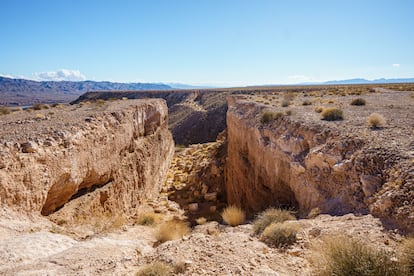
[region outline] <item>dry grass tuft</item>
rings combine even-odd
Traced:
[[[182,237],[190,232],[190,228],[189,228],[188,224],[183,221],[175,220],[171,220],[160,225],[158,231],[156,235],[156,239],[160,242],[162,243],[167,241],[181,239]]]
[[[168,276],[173,275],[173,269],[171,266],[161,262],[153,262],[155,263],[148,264],[142,267],[135,275],[138,276]]]
[[[196,222],[198,225],[202,225],[206,223],[207,221],[208,220],[204,217],[200,217],[196,219]]]
[[[414,275],[414,238],[408,238],[403,242],[400,251],[401,249],[401,255],[400,259],[403,267],[408,275]]]
[[[298,230],[299,232],[299,227],[297,223],[287,221],[280,223],[273,223],[266,227],[263,232],[260,239],[265,243],[271,246],[274,246],[280,248],[286,247],[296,242],[296,237]]]
[[[323,120],[331,121],[342,120],[343,118],[343,114],[342,110],[341,110],[337,108],[327,108],[323,110],[321,114]]]
[[[292,211],[280,209],[278,208],[269,208],[259,214],[253,223],[253,227],[254,231],[256,234],[260,234],[264,231],[266,227],[273,223],[280,223],[289,220],[296,220],[295,216],[294,216]]]
[[[317,113],[321,113],[323,111],[323,107],[318,106],[316,107],[315,107],[314,111]]]
[[[154,225],[157,221],[158,220],[158,216],[154,213],[152,212],[148,212],[150,213],[146,213],[142,214],[138,217],[137,224],[141,225],[148,226]]]
[[[261,116],[260,121],[262,124],[266,124],[272,121],[280,118],[283,117],[283,113],[279,112],[277,113],[269,111],[264,111]]]
[[[350,104],[352,105],[359,106],[364,106],[366,103],[365,99],[361,98],[357,98],[353,100],[352,100]]]
[[[241,224],[244,223],[245,219],[245,213],[243,210],[236,206],[231,205],[224,209],[224,210],[221,215],[225,223],[226,223],[232,226],[236,226]]]
[[[10,109],[6,107],[2,106],[0,106],[0,115],[5,115],[10,114]]]
[[[318,249],[319,253],[318,258],[316,261],[319,268],[317,275],[324,276],[332,275],[343,276],[367,276],[386,275],[390,276],[405,275],[403,267],[399,264],[391,259],[392,255],[388,252],[382,250],[378,250],[367,246],[359,242],[354,241],[346,237],[336,237],[325,240],[325,241],[322,247]]]
[[[376,129],[380,128],[384,126],[386,122],[384,118],[381,114],[377,113],[373,113],[368,117],[367,121],[370,127]]]

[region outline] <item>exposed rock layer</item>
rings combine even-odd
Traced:
[[[357,133],[350,133],[337,127],[334,123],[318,122],[306,123],[297,117],[283,116],[267,124],[259,122],[264,107],[260,104],[244,101],[239,97],[228,97],[229,110],[227,114],[228,152],[226,167],[226,192],[229,203],[245,207],[252,214],[269,206],[282,206],[298,209],[301,215],[305,215],[314,208],[319,208],[323,213],[342,214],[350,212],[363,213],[371,212],[386,221],[397,225],[401,228],[410,231],[414,231],[414,219],[411,215],[414,204],[395,196],[405,190],[409,191],[412,180],[409,176],[413,166],[409,156],[395,147],[379,146],[372,142],[369,136],[363,137]],[[400,171],[405,171],[406,177]],[[400,182],[395,184],[397,178]]]
[[[145,199],[158,195],[160,185],[164,180],[173,152],[173,140],[168,128],[168,118],[167,107],[163,100],[146,100],[144,101],[120,101],[107,103],[103,106],[90,105],[76,108],[70,112],[71,107],[66,107],[62,110],[54,109],[53,112],[44,113],[46,117],[40,121],[25,119],[20,120],[21,130],[26,135],[14,136],[11,128],[16,122],[5,117],[3,129],[9,133],[2,137],[3,142],[0,148],[2,168],[0,170],[0,191],[1,203],[16,209],[39,212],[47,216],[72,199],[83,196],[95,190],[100,190],[88,195],[90,212],[101,212],[110,211],[130,213]]]

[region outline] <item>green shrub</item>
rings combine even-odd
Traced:
[[[153,262],[155,263],[148,264],[142,267],[136,274],[136,276],[168,276],[173,275],[173,268],[170,266],[166,264],[159,262]]]
[[[324,276],[332,275],[341,276],[379,276],[377,275],[390,276],[405,275],[403,268],[401,265],[391,259],[390,253],[385,251],[372,248],[345,237],[336,237],[326,241],[325,242],[324,247],[320,248],[322,256],[322,267],[320,267],[317,275]]]
[[[261,234],[267,226],[268,226],[272,223],[283,222],[289,220],[294,220],[296,219],[292,211],[280,209],[278,208],[268,208],[257,216],[253,223],[253,228],[255,233],[257,234]]]
[[[297,223],[287,221],[280,223],[273,223],[266,227],[263,232],[260,239],[265,243],[271,246],[276,246],[274,247],[282,248],[290,245],[296,242],[296,237],[298,230],[299,232],[299,227]]]
[[[226,207],[222,213],[221,215],[225,223],[226,223],[232,226],[236,226],[241,224],[244,223],[245,219],[245,213],[243,210],[236,206],[231,205],[227,207]]]
[[[360,106],[362,106],[366,104],[366,101],[362,98],[357,98],[353,100],[352,99],[351,105]]]
[[[342,110],[341,110],[337,108],[327,108],[323,110],[321,114],[323,120],[331,121],[342,120],[343,118],[343,114]]]

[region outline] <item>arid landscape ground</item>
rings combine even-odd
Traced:
[[[38,105],[26,110],[1,107],[0,125],[0,274],[9,275],[386,275],[413,275],[413,246],[408,250],[414,227],[414,85],[410,84],[262,87],[231,89],[142,92],[127,91],[87,93],[72,104]],[[327,268],[332,264],[332,240],[344,244],[351,240],[362,247],[355,256],[362,258],[372,253],[371,264],[382,263],[382,267],[370,266],[371,274],[334,273]],[[270,218],[261,212],[271,207],[289,213],[287,219],[278,214]],[[231,204],[244,213],[244,217],[239,214],[222,215]],[[262,217],[269,219],[259,232],[258,227]],[[350,255],[343,254],[342,265]]]

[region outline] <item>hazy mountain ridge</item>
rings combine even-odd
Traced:
[[[142,83],[120,83],[104,81],[99,82],[93,81],[42,81],[38,81],[0,77],[0,105],[29,105],[38,102],[54,102],[61,101],[68,102],[74,100],[82,94],[90,91],[111,90],[163,90],[172,89],[172,87],[164,84]]]
[[[412,83],[414,82],[414,78],[397,78],[389,79],[383,78],[371,80],[369,80],[361,78],[356,78],[352,79],[340,80],[335,80],[323,82],[317,84],[377,84],[398,83]],[[314,83],[309,83],[312,84]]]

